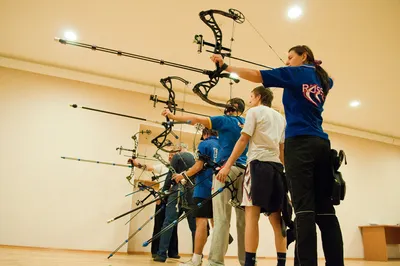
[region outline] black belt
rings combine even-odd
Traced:
[[[240,168],[244,170],[246,170],[246,166],[238,163],[235,163],[233,166]]]

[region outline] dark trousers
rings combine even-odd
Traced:
[[[308,266],[317,266],[317,244],[316,223],[321,231],[322,243],[327,266],[340,266],[344,265],[343,249],[343,240],[339,222],[336,216],[334,207],[330,199],[333,181],[330,158],[330,141],[322,138],[311,136],[299,136],[285,139],[285,170],[294,210],[296,217],[295,221],[296,237],[296,258],[295,265]]]
[[[162,230],[171,224],[181,216],[185,212],[189,211],[180,207],[175,195],[170,195],[168,198],[168,203],[166,207],[165,216],[162,227]],[[157,254],[162,257],[167,257],[168,247],[169,247],[172,233],[173,229],[177,229],[177,224],[165,232],[160,236],[158,253]],[[195,217],[191,214],[186,217],[192,236],[192,252],[194,249],[194,239],[195,235],[196,225]],[[172,256],[169,252],[168,256]]]
[[[174,227],[172,233],[169,245],[168,252],[169,256],[175,256],[179,254],[178,249],[178,240],[177,227]],[[162,227],[165,217],[165,208],[163,208],[161,212],[154,218],[153,237],[159,232],[161,231]],[[158,238],[151,242],[151,252],[154,256],[158,253],[160,238]],[[162,207],[160,206],[166,205],[163,203],[159,205],[156,205],[155,212],[156,212]]]

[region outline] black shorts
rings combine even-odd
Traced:
[[[194,217],[199,218],[209,218],[209,219],[213,218],[213,213],[212,200],[210,199],[198,209],[194,211]],[[192,199],[194,200],[194,202],[196,205],[204,201],[206,199],[196,197]]]
[[[284,176],[282,175],[283,167],[280,163],[257,161],[259,160],[254,160],[248,165],[245,173],[243,185],[243,193],[242,206],[257,206],[261,207],[261,212],[269,214],[281,210],[285,194],[283,180]]]

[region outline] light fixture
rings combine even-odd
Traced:
[[[288,14],[287,14],[290,19],[295,19],[299,17],[302,13],[302,9],[298,6],[294,6],[292,7],[288,10]]]
[[[64,36],[67,40],[72,41],[76,41],[77,37],[75,33],[71,31],[66,31],[64,34]]]
[[[360,104],[360,102],[356,100],[352,101],[351,101],[349,105],[352,107],[358,107]]]

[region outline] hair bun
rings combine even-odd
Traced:
[[[318,66],[322,64],[322,61],[320,60],[315,60],[314,63],[317,67]]]

